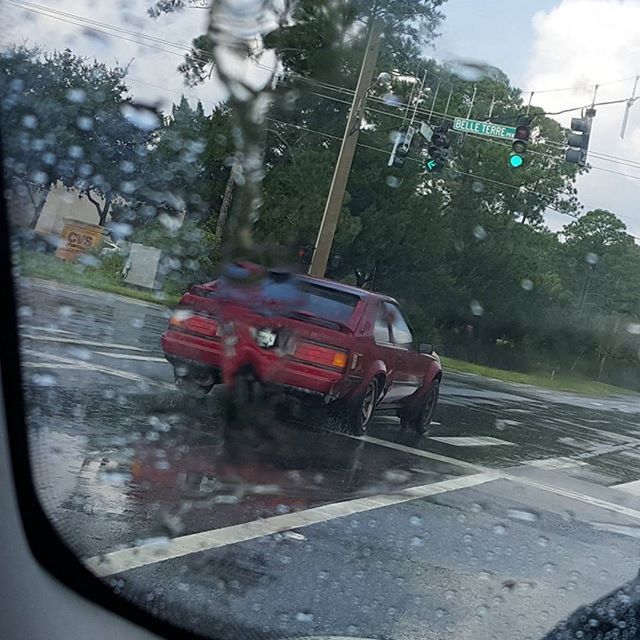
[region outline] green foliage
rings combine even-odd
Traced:
[[[49,254],[33,251],[22,251],[17,254],[17,268],[22,277],[33,277],[56,281],[71,285],[112,293],[159,304],[176,305],[180,296],[167,289],[163,291],[150,291],[135,289],[123,283],[120,277],[114,275],[115,261],[107,260],[106,265],[112,264],[103,269],[100,265],[96,266],[87,266],[80,263],[68,263],[58,259]]]
[[[146,154],[147,135],[128,120],[122,110],[128,100],[128,90],[124,82],[127,69],[120,67],[111,68],[101,63],[82,58],[67,50],[46,54],[36,47],[18,46],[0,54],[0,90],[4,96],[1,112],[3,128],[9,133],[3,142],[6,156],[5,174],[12,188],[27,192],[32,201],[37,219],[49,189],[58,182],[84,193],[96,208],[96,222],[104,226],[113,201],[119,197],[129,199],[142,184],[142,168]]]
[[[123,282],[123,270],[126,262],[126,258],[122,253],[114,252],[98,257],[99,263],[96,267],[93,267],[93,269],[105,275],[107,278],[115,283]]]

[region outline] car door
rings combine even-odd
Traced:
[[[387,381],[380,403],[383,404],[393,401],[394,397],[394,390],[393,386],[395,377],[395,371],[397,356],[397,350],[391,339],[391,330],[389,313],[382,301],[378,301],[376,309],[373,336],[376,347],[376,352],[375,357],[381,360],[385,363],[387,371]]]
[[[412,331],[399,306],[390,302],[384,302],[390,319],[391,341],[396,353],[395,371],[393,389],[394,402],[398,402],[414,394],[421,385],[423,379],[417,349]]]

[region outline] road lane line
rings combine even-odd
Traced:
[[[76,364],[52,363],[25,362],[21,365],[26,368],[61,369],[77,370],[79,368],[86,368],[84,367],[80,367]]]
[[[551,458],[531,460],[525,462],[524,464],[538,468],[548,470],[560,470],[588,466],[588,463],[581,460],[568,457],[559,457],[555,458]]]
[[[93,351],[94,354],[113,358],[118,359],[134,360],[143,361],[156,362],[160,362],[168,364],[168,361],[163,357],[159,357],[140,355],[129,354],[113,353],[97,351]]]
[[[62,337],[54,336],[38,336],[31,334],[22,334],[20,338],[31,340],[50,342],[66,343],[85,346],[96,346],[104,348],[110,348],[135,351],[140,352],[149,352],[149,350],[133,346],[125,345],[114,343],[109,343]]]
[[[440,436],[436,437],[429,437],[429,439],[437,441],[454,446],[470,447],[485,446],[515,446],[515,443],[502,440],[494,437],[484,436],[472,437],[474,436],[465,436],[451,437]]]
[[[42,353],[27,349],[23,349],[23,353],[40,358],[44,357],[59,363],[74,365],[77,369],[81,369],[87,371],[94,371],[122,378],[141,383],[154,385],[167,390],[175,390],[175,386],[167,382],[151,379],[135,373],[95,364],[85,361],[81,361],[45,353]],[[40,363],[28,362],[29,366],[36,366]]]
[[[640,480],[634,481],[613,485],[612,484],[610,488],[616,489],[634,495],[640,495]]]
[[[503,477],[501,473],[496,471],[487,471],[482,473],[454,478],[439,482],[408,488],[395,493],[383,494],[319,506],[305,510],[231,526],[178,537],[165,541],[132,547],[101,554],[84,560],[85,566],[96,575],[103,577],[117,573],[200,552],[243,542],[293,529],[298,529],[340,518],[439,494],[477,486]]]
[[[640,511],[585,494],[579,492],[550,485],[526,478],[504,473],[504,478],[515,482],[577,501],[638,520],[640,520]]]
[[[30,287],[48,289],[54,293],[67,293],[76,296],[79,294],[83,296],[98,298],[110,298],[122,303],[142,306],[159,310],[165,310],[167,306],[160,298],[157,302],[149,302],[130,297],[124,294],[120,294],[97,289],[92,289],[87,287],[70,285],[64,285],[58,281],[41,278],[24,276],[21,280],[30,283],[21,287],[29,292]]]
[[[445,463],[454,465],[478,472],[486,472],[490,469],[486,467],[443,455],[422,450],[398,443],[366,435],[364,436],[356,436],[349,434],[336,432],[338,435],[382,446],[413,455]]]
[[[23,324],[19,326],[20,332],[24,332],[30,330],[36,330],[46,332],[48,333],[63,334],[70,336],[77,335],[74,332],[52,327],[33,325]]]

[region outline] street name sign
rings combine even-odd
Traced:
[[[511,140],[515,137],[516,128],[493,123],[477,121],[468,119],[458,118],[454,118],[453,129],[457,131],[472,133],[490,137],[494,137]]]

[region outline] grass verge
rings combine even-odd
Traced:
[[[29,277],[36,277],[87,288],[121,295],[147,302],[169,306],[177,304],[180,296],[170,295],[163,292],[154,292],[133,288],[123,283],[116,274],[97,267],[74,263],[70,263],[57,259],[53,255],[32,251],[24,251],[17,255],[17,262],[22,276]]]
[[[445,370],[473,374],[506,382],[520,383],[557,391],[571,392],[583,395],[596,396],[637,395],[636,391],[585,378],[556,375],[552,378],[550,374],[536,373],[526,373],[499,369],[442,356],[442,363]]]

